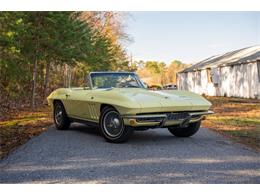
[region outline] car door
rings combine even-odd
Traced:
[[[66,110],[69,116],[74,118],[85,119],[89,119],[90,117],[90,113],[89,111],[90,107],[89,103],[91,99],[91,96],[92,90],[83,88],[77,88],[73,89],[73,87],[70,91],[69,89],[66,95]]]

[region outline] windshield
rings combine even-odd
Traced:
[[[92,87],[95,89],[100,88],[144,88],[144,87],[139,79],[136,74],[132,73],[91,73],[90,75],[92,83]]]

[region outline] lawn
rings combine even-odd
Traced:
[[[214,130],[224,135],[234,139],[237,141],[260,150],[260,100],[250,99],[235,98],[219,97],[211,97],[207,96],[206,98],[213,103],[212,110],[216,113],[213,115],[207,116],[206,120],[204,120],[202,124],[203,126]]]

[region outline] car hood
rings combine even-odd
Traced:
[[[127,88],[125,89],[114,89],[114,93],[115,92],[119,93],[132,101],[134,101],[139,104],[142,112],[164,112],[183,111],[208,110],[212,104],[201,96],[197,94],[188,91],[174,90],[166,90],[156,91],[145,89],[133,89]]]

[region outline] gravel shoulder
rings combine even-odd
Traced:
[[[205,128],[201,128],[197,134],[190,138],[177,138],[173,136],[165,129],[155,129],[142,132],[136,132],[127,143],[121,144],[113,144],[105,142],[103,138],[98,134],[96,130],[79,124],[73,124],[69,130],[63,131],[58,131],[52,127],[38,136],[33,138],[13,152],[6,158],[0,161],[0,182],[3,183],[256,183],[260,184],[260,161],[259,152],[239,144]]]

